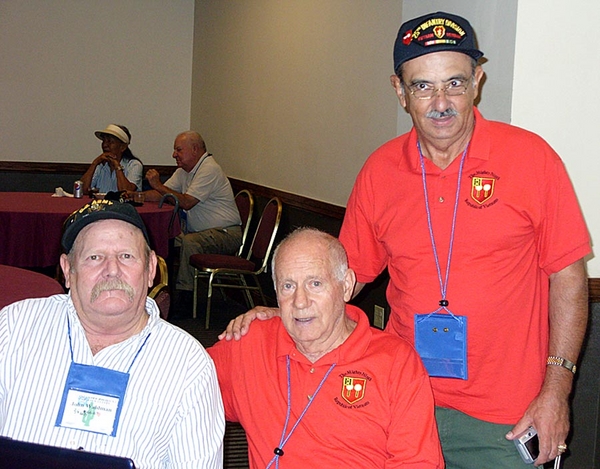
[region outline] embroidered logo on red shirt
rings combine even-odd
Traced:
[[[471,194],[471,198],[480,205],[483,204],[491,199],[494,193],[496,179],[492,177],[484,177],[476,176],[472,178]]]
[[[362,399],[365,395],[365,391],[367,380],[363,378],[347,376],[343,376],[343,381],[341,393],[343,399],[350,404],[354,404]]]

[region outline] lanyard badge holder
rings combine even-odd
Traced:
[[[431,313],[427,314],[416,314],[414,318],[415,338],[415,347],[429,375],[433,377],[456,378],[466,380],[468,376],[467,347],[467,317],[453,314],[448,308],[449,303],[446,297],[450,268],[453,243],[463,167],[468,147],[463,152],[460,163],[448,255],[445,277],[443,281],[433,230],[428,197],[424,159],[419,142],[417,143],[420,159],[428,225],[438,277],[442,299],[439,303],[439,308]]]
[[[415,347],[429,375],[433,377],[440,377],[457,378],[465,380],[468,378],[467,367],[467,318],[463,316],[457,316],[448,311],[448,314],[435,313],[415,315]]]
[[[125,393],[130,374],[99,367],[81,364],[72,362],[67,378],[57,419],[56,426],[76,429],[113,436],[115,437],[122,408]]]
[[[69,369],[55,426],[75,429],[112,436],[116,436],[117,430],[132,366],[149,338],[150,334],[147,335],[132,361],[126,373],[97,366],[74,363],[70,323],[67,319],[70,350],[71,354],[71,365]]]

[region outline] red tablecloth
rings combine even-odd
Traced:
[[[0,265],[0,309],[9,304],[22,299],[44,297],[60,293],[64,293],[62,286],[54,279],[45,275],[31,271],[14,267],[4,265]]]
[[[54,197],[49,193],[19,192],[0,192],[0,264],[22,267],[46,267],[58,264],[61,251],[60,240],[64,221],[72,212],[91,201],[87,196],[81,199],[65,197]],[[165,204],[160,209],[157,202],[147,202],[142,206],[136,207],[146,226],[150,239],[152,248],[162,257],[167,257],[168,253],[169,238],[179,234],[179,222],[175,222],[171,233],[167,232],[174,206]]]

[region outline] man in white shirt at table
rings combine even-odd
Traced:
[[[65,251],[60,260],[69,294],[19,301],[0,310],[0,435],[23,441],[132,458],[137,468],[221,468],[223,455],[224,415],[214,364],[199,342],[182,330],[160,319],[158,305],[146,295],[155,275],[156,255],[149,247],[146,229],[137,211],[130,204],[108,201],[95,201],[74,212],[66,221],[62,242]]]
[[[242,238],[241,219],[234,198],[232,187],[226,175],[207,149],[204,141],[198,132],[188,131],[180,134],[175,138],[173,157],[176,161],[178,168],[172,176],[163,184],[157,171],[151,168],[145,176],[153,190],[145,192],[145,200],[158,201],[164,194],[171,193],[179,200],[180,214],[184,219],[182,224],[183,234],[176,239],[176,245],[181,245],[180,262],[176,285],[179,295],[173,311],[174,315],[179,316],[191,313],[194,268],[189,265],[189,257],[194,254],[235,254],[240,247]]]

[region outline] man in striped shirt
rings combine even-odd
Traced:
[[[149,249],[147,232],[138,213],[131,205],[108,201],[99,201],[85,206],[67,218],[62,241],[66,254],[61,255],[61,265],[70,294],[20,301],[0,311],[0,435],[19,440],[132,458],[137,468],[222,468],[222,442],[224,431],[224,414],[213,362],[200,344],[185,332],[161,319],[156,303],[147,297],[147,290],[153,281],[157,256]]]

